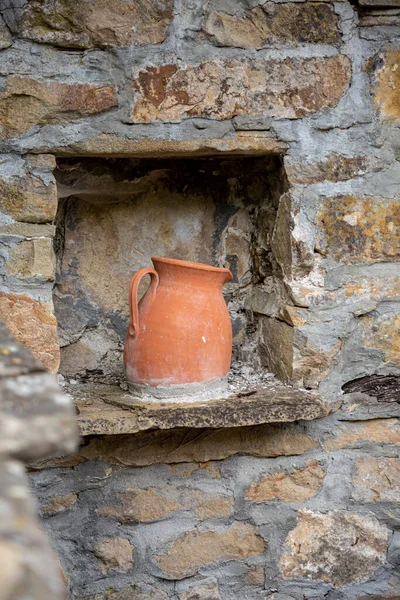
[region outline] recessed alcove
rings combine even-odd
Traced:
[[[69,390],[78,400],[81,412],[87,410],[87,398],[99,398],[103,402],[133,410],[126,389],[122,364],[123,348],[128,322],[128,290],[131,277],[139,268],[151,266],[151,255],[205,263],[231,269],[234,280],[223,288],[233,327],[233,359],[230,377],[230,392],[243,415],[233,424],[247,424],[243,411],[252,410],[252,422],[271,420],[297,420],[302,414],[287,408],[290,404],[299,406],[316,398],[318,406],[303,418],[317,418],[328,411],[317,395],[285,386],[285,364],[280,367],[281,343],[270,346],[265,336],[265,321],[275,320],[285,292],[282,272],[274,253],[273,236],[279,204],[287,189],[287,185],[281,158],[277,155],[248,157],[243,156],[149,159],[121,158],[58,158],[56,172],[59,200],[55,246],[57,258],[57,274],[53,297],[58,324],[61,349],[61,372]],[[286,407],[284,413],[266,416],[264,403],[283,399]],[[167,420],[164,413],[150,419],[149,423],[160,427],[177,425],[175,411]],[[214,426],[231,425],[233,416],[227,420],[225,411],[218,417],[210,404]],[[254,420],[257,397],[265,415]],[[253,394],[255,389],[264,389],[263,401],[258,396],[249,400],[247,393]],[[195,426],[196,418],[181,419],[183,426]],[[139,295],[144,293],[148,284],[146,280],[142,282]],[[282,382],[273,375],[281,376]]]

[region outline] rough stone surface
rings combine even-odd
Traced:
[[[230,528],[218,532],[208,531],[190,531],[178,538],[171,544],[166,553],[157,556],[157,563],[164,577],[175,579],[181,579],[195,574],[203,565],[212,563],[216,561],[226,561],[243,559],[261,554],[264,550],[265,544],[261,536],[257,535],[255,528],[248,524],[234,523]]]
[[[212,584],[207,584],[190,587],[189,591],[183,593],[178,596],[179,600],[221,600],[218,585],[210,583]]]
[[[365,502],[400,502],[400,460],[396,458],[383,457],[378,459],[374,458],[358,458],[355,464],[355,473],[352,482],[354,486],[354,490],[352,496],[356,501]]]
[[[247,584],[252,585],[259,586],[263,586],[265,582],[265,578],[264,567],[262,566],[253,566],[247,574],[245,580]]]
[[[155,488],[143,489],[136,488],[132,489],[128,489],[120,497],[121,506],[110,506],[104,505],[99,507],[97,512],[100,517],[112,518],[121,522],[142,521],[147,522],[156,521],[177,510],[181,509],[182,505],[172,498],[164,494],[160,495]]]
[[[131,0],[125,2],[121,0],[96,0],[92,2],[84,0],[77,3],[72,0],[59,0],[50,4],[44,0],[35,0],[26,4],[19,19],[17,30],[18,36],[38,42],[73,48],[82,48],[128,46],[132,44],[159,44],[165,39],[168,25],[172,22],[173,1],[169,0],[154,2],[146,0],[135,1]]]
[[[7,48],[12,45],[12,38],[8,29],[0,15],[0,50]]]
[[[319,215],[323,237],[317,244],[318,251],[345,263],[388,261],[397,261],[400,255],[399,208],[399,200],[371,197],[356,197],[347,195],[328,199]]]
[[[351,71],[347,58],[342,56],[327,58],[293,59],[264,61],[260,59],[245,62],[237,60],[206,62],[199,65],[180,68],[172,63],[157,67],[150,67],[140,71],[133,84],[135,99],[132,118],[134,123],[146,123],[156,120],[178,120],[191,117],[205,117],[217,119],[225,119],[244,114],[251,115],[261,113],[280,118],[298,118],[322,109],[335,106],[346,90],[349,83]],[[314,89],[312,96],[308,92],[311,85]]]
[[[360,155],[354,156],[347,156],[336,153],[330,153],[324,160],[314,163],[313,162],[307,163],[303,162],[293,163],[289,161],[285,161],[285,166],[287,177],[291,183],[304,185],[327,181],[334,182],[345,181],[361,176],[368,172],[368,162],[365,156]]]
[[[269,475],[265,475],[259,482],[252,484],[245,494],[246,499],[256,502],[260,502],[277,499],[287,502],[302,502],[314,496],[318,492],[321,487],[325,472],[321,464],[317,461],[313,461],[306,464],[301,468],[292,470],[288,473],[274,473]]]
[[[57,330],[57,323],[56,319],[46,304],[35,301],[26,295],[6,294],[0,292],[0,317],[17,340],[28,347],[37,359],[41,361],[44,366],[51,371],[56,372],[59,366],[60,354]]]
[[[383,119],[396,120],[400,119],[400,105],[399,101],[400,79],[399,67],[400,61],[400,50],[396,49],[388,49],[383,55],[381,62],[381,67],[378,71],[376,77],[377,81],[374,90],[374,95],[375,105],[380,111]]]
[[[60,496],[55,496],[46,504],[42,506],[42,511],[49,514],[58,513],[67,510],[76,503],[78,498],[75,493],[70,493],[72,494],[68,494]]]
[[[54,157],[49,155],[42,155],[38,165],[38,157],[29,154],[25,159],[25,172],[22,176],[18,174],[13,174],[11,169],[2,176],[0,174],[0,210],[18,221],[33,223],[46,223],[54,220],[57,207],[57,193],[53,172],[56,163]]]
[[[398,419],[374,419],[364,422],[345,423],[338,429],[334,436],[330,436],[324,444],[324,448],[329,451],[349,447],[357,447],[366,444],[376,443],[381,444],[395,444],[400,445],[400,424]]]
[[[68,83],[48,82],[44,80],[18,76],[9,76],[6,81],[4,88],[0,95],[0,138],[4,139],[22,134],[33,126],[42,126],[49,123],[62,122],[75,119],[81,116],[99,113],[110,109],[117,105],[116,92],[114,87],[101,84]]]
[[[323,514],[310,511],[301,511],[299,523],[286,539],[287,551],[281,556],[280,565],[283,576],[288,578],[314,579],[330,582],[336,587],[351,583],[367,580],[384,561],[387,545],[388,530],[373,517],[354,513],[336,511]]]
[[[52,375],[45,373],[43,367],[28,350],[16,342],[10,335],[4,325],[0,322],[0,455],[26,460],[36,460],[50,456],[56,451],[69,453],[75,449],[77,440],[77,432],[71,404],[66,395],[62,394]]]
[[[94,552],[97,557],[104,563],[104,572],[107,572],[112,569],[115,569],[119,571],[127,571],[132,567],[133,561],[132,557],[133,547],[127,538],[115,537],[113,538],[107,538],[96,544]]]
[[[307,3],[303,5],[292,3],[276,4],[272,2],[266,2],[261,6],[246,10],[245,15],[241,17],[218,11],[212,11],[203,24],[203,30],[210,38],[212,42],[219,46],[229,46],[245,48],[259,48],[279,44],[292,46],[301,43],[315,43],[338,44],[340,40],[337,16],[330,5],[321,3]]]
[[[29,492],[28,483],[25,477],[23,466],[19,462],[10,460],[1,460],[0,465],[0,545],[1,577],[1,599],[10,600],[22,596],[46,600],[61,600],[64,596],[63,591],[63,585],[57,565],[57,559],[51,550],[36,514],[36,505]]]

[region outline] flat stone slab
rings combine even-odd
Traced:
[[[127,434],[152,429],[195,428],[223,428],[248,426],[267,423],[290,422],[301,420],[313,420],[327,416],[332,410],[331,406],[318,394],[290,387],[274,379],[269,383],[255,389],[236,393],[224,399],[187,403],[145,403],[139,401],[116,385],[106,385],[89,383],[70,386],[67,391],[74,396],[78,414],[78,423],[81,435],[104,435]]]

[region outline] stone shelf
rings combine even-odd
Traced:
[[[333,408],[318,394],[287,386],[274,379],[261,387],[233,394],[225,399],[211,400],[206,402],[165,404],[157,403],[145,403],[139,401],[116,385],[85,383],[68,386],[67,391],[74,397],[78,415],[78,422],[81,436],[127,434],[151,429],[194,428],[223,428],[255,425],[259,424],[318,419],[328,415]]]

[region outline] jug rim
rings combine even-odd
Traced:
[[[205,271],[223,273],[228,273],[232,276],[231,272],[228,268],[222,267],[216,267],[202,263],[181,260],[156,256],[152,256],[151,259],[153,263],[158,262],[184,267]]]

